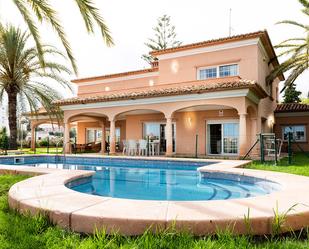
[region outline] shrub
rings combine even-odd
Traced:
[[[2,130],[0,132],[0,149],[7,151],[9,147],[9,139],[7,135],[6,128],[2,128]]]

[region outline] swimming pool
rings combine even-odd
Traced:
[[[221,200],[253,197],[268,194],[280,188],[276,183],[252,177],[242,177],[238,175],[228,174],[208,173],[200,173],[197,169],[202,166],[214,164],[215,162],[173,161],[174,160],[148,160],[105,158],[83,157],[66,157],[65,161],[60,157],[25,157],[17,162],[20,165],[24,165],[36,167],[65,169],[92,170],[96,172],[94,176],[70,182],[65,186],[79,192],[107,197],[142,200],[157,200],[190,201],[213,200]],[[0,160],[0,164],[16,164],[16,161],[8,161],[4,162]]]

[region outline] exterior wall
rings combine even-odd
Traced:
[[[119,92],[133,92],[140,88],[149,88],[149,86],[157,86],[169,84],[174,84],[197,80],[197,69],[200,67],[205,67],[236,63],[239,65],[239,76],[244,79],[255,80],[266,90],[267,90],[265,79],[271,69],[268,65],[269,60],[263,49],[261,49],[259,45],[248,45],[235,48],[228,48],[211,52],[205,52],[197,54],[168,59],[159,59],[159,68],[153,72],[149,72],[142,74],[138,74],[132,78],[132,76],[125,76],[99,80],[90,80],[87,82],[77,83],[78,89],[78,97],[88,97]]]
[[[179,154],[191,154],[191,155],[195,153],[195,138],[198,133],[198,154],[205,155],[206,151],[206,124],[207,120],[239,120],[238,114],[236,110],[226,109],[222,111],[224,112],[223,116],[219,116],[219,110],[215,110],[182,112],[176,112],[174,115],[173,122],[176,123],[176,153]],[[126,115],[126,134],[125,139],[127,140],[132,139],[137,140],[143,138],[143,123],[148,122],[159,122],[166,123],[165,115],[161,114],[145,114],[141,115]],[[187,122],[190,117],[190,124]]]
[[[306,127],[306,142],[298,142],[299,146],[305,151],[309,151],[309,114],[306,116],[301,115],[299,116],[295,116],[295,112],[294,115],[290,117],[288,113],[285,117],[280,117],[276,116],[276,121],[275,130],[274,128],[277,137],[282,139],[282,128],[283,126],[292,125],[305,125]],[[284,144],[283,149],[282,147],[283,152],[287,152],[287,144],[285,141]],[[293,145],[292,149],[296,152],[300,151],[299,148],[295,145]]]
[[[219,110],[215,110],[182,112],[176,112],[174,115],[173,122],[176,123],[176,153],[181,154],[195,154],[195,137],[198,133],[198,154],[205,155],[206,149],[206,124],[207,120],[237,120],[239,119],[237,111],[232,109],[225,109],[223,116],[219,116]],[[148,122],[159,122],[166,123],[165,115],[161,114],[145,114],[141,115],[127,115],[126,120],[116,121],[116,127],[121,127],[121,140],[126,139],[136,139],[134,140],[142,139],[143,131],[143,123]],[[95,127],[95,124],[87,123],[83,122],[82,124],[86,126],[89,125],[89,127]],[[190,117],[190,124],[187,122]],[[125,129],[122,128],[125,126]]]
[[[85,144],[86,142],[86,128],[101,128],[101,124],[98,122],[78,122],[77,125],[77,144]]]
[[[142,139],[143,131],[143,123],[146,122],[165,122],[166,120],[164,114],[146,114],[142,115],[130,115],[126,116],[126,139],[133,139],[137,140],[138,139]]]
[[[140,78],[136,79],[124,80],[125,77],[117,79],[110,80],[110,82],[107,81],[109,80],[103,80],[104,84],[99,82],[103,82],[98,80],[96,84],[90,85],[77,84],[78,88],[78,97],[86,97],[100,95],[103,93],[106,94],[110,94],[114,92],[117,92],[122,91],[128,89],[132,91],[137,88],[143,87],[147,87],[151,84],[152,84],[156,85],[157,83],[158,76],[147,76],[149,77]],[[154,73],[148,73],[150,75]]]
[[[254,80],[258,81],[257,62],[257,45],[251,45],[249,46],[241,47],[237,48],[229,49],[213,52],[203,53],[189,56],[185,56],[171,59],[163,59],[159,60],[159,79],[158,84],[164,84],[182,82],[188,81],[192,81],[197,79],[197,67],[206,67],[216,65],[228,64],[235,63],[239,64],[239,76],[242,78]]]
[[[237,111],[233,109],[224,109],[223,112],[223,116],[219,116],[219,110],[212,110],[191,112],[179,112],[175,113],[174,118],[175,123],[176,121],[176,154],[185,154],[194,155],[195,153],[196,135],[198,135],[198,154],[202,155],[206,155],[206,144],[207,134],[206,125],[207,121],[212,120],[238,120],[239,118]]]
[[[266,82],[266,78],[269,74],[273,68],[271,65],[268,65],[269,59],[263,50],[259,46],[257,50],[258,66],[258,82],[270,96],[264,99],[261,99],[258,108],[258,120],[260,127],[260,132],[266,133],[273,132],[273,126],[275,118],[274,117],[274,111],[278,102],[278,98],[279,94],[278,93],[279,79],[274,80],[271,86],[267,86]]]

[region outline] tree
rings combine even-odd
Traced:
[[[182,44],[179,40],[178,42],[176,38],[175,26],[172,25],[170,21],[170,16],[164,15],[163,16],[158,18],[157,21],[157,26],[153,28],[154,34],[154,38],[149,38],[145,45],[152,51],[176,47],[180,46]],[[148,54],[144,54],[143,56],[142,54],[142,59],[143,59],[150,64],[156,60],[158,60],[157,59]]]
[[[294,83],[290,84],[285,90],[284,96],[284,100],[283,103],[299,103],[301,102],[300,95],[302,94],[301,92],[296,90],[296,87]]]
[[[305,71],[309,68],[309,25],[302,24],[292,20],[285,20],[278,23],[281,24],[287,24],[295,26],[302,29],[304,35],[303,37],[291,38],[283,41],[274,48],[278,49],[282,52],[277,57],[286,56],[287,58],[284,62],[273,70],[267,78],[267,82],[270,83],[279,75],[286,72],[291,72],[285,82],[285,85],[281,92],[285,90],[285,88],[294,83],[297,78]],[[308,18],[309,14],[309,0],[298,0],[302,5],[302,11]]]
[[[3,95],[7,93],[8,99],[8,104],[9,112],[8,116],[10,133],[10,149],[17,149],[17,105],[19,105],[35,114],[41,105],[43,106],[50,115],[55,115],[60,118],[61,113],[59,107],[55,107],[51,102],[62,97],[61,95],[53,86],[59,85],[70,88],[70,83],[63,79],[61,75],[66,74],[71,74],[70,70],[60,63],[50,61],[46,59],[43,67],[39,59],[39,52],[36,47],[26,47],[30,41],[30,34],[19,29],[11,25],[3,26],[0,25],[0,99],[3,99]],[[41,53],[48,58],[67,58],[52,46],[42,45],[42,49]],[[51,83],[51,86],[47,83]]]
[[[9,148],[9,143],[6,129],[5,127],[1,129],[0,132],[0,149],[5,151],[5,154],[7,154],[8,146]]]
[[[30,32],[35,42],[40,61],[44,66],[44,53],[43,48],[40,37],[40,33],[38,28],[38,24],[46,23],[51,25],[51,26],[55,31],[62,43],[66,51],[67,55],[70,60],[75,73],[77,73],[77,67],[71,48],[69,41],[67,39],[65,31],[63,27],[58,18],[58,14],[57,12],[50,3],[50,0],[11,0],[15,5],[22,16],[29,29]],[[89,33],[95,33],[95,27],[98,26],[101,32],[104,41],[108,46],[113,45],[113,41],[109,30],[104,20],[100,14],[98,9],[93,2],[93,0],[74,0],[79,10],[84,22],[86,28]]]

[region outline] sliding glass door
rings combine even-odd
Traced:
[[[239,134],[239,126],[238,122],[225,122],[221,121],[213,122],[213,121],[208,123],[207,128],[207,140],[208,154],[238,154]]]
[[[165,123],[155,122],[145,122],[143,126],[143,138],[146,139],[147,139],[148,136],[150,140],[158,140],[160,144],[160,151],[161,153],[165,153],[166,151],[166,125]],[[175,140],[176,136],[176,125],[174,122],[172,125],[173,146],[173,152],[177,151],[176,150],[176,144]]]
[[[239,130],[239,124],[237,123],[225,123],[227,124],[222,124],[223,128],[223,153],[226,154],[238,154],[238,148]]]

